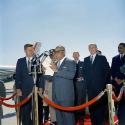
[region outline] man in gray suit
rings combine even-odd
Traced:
[[[58,104],[62,106],[68,107],[70,106],[74,106],[74,90],[73,79],[75,75],[76,69],[76,65],[74,61],[70,60],[69,59],[65,57],[65,48],[62,46],[57,46],[55,49],[55,51],[56,57],[58,61],[57,65],[53,64],[50,66],[54,72],[53,81],[53,86],[52,91],[53,101]],[[56,114],[57,122],[58,125],[75,125],[74,113],[70,112],[60,111],[61,110],[56,110]]]

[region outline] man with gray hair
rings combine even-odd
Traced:
[[[94,98],[95,97],[106,88],[106,84],[109,84],[110,82],[110,70],[109,63],[107,61],[106,57],[102,55],[97,54],[97,45],[95,44],[90,44],[88,47],[90,54],[90,56],[86,57],[84,60],[84,76],[86,83],[87,88],[88,100],[90,100]],[[92,125],[104,125],[105,119],[107,117],[104,117],[109,115],[106,115],[107,111],[107,97],[103,96],[99,101],[89,107],[90,114]]]
[[[56,57],[58,61],[57,65],[53,64],[50,66],[54,72],[53,81],[53,86],[52,91],[53,101],[58,104],[62,106],[68,107],[70,106],[74,106],[74,88],[73,79],[75,75],[76,69],[76,65],[74,61],[69,59],[65,57],[65,48],[62,46],[57,46],[55,49],[55,51]],[[70,112],[60,111],[61,110],[56,110],[56,114],[57,122],[58,125],[75,125],[75,122],[74,113]]]

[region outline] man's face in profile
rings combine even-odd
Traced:
[[[61,60],[65,55],[65,52],[63,51],[57,51],[56,50],[55,55],[57,59],[57,60]]]

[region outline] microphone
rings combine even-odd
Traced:
[[[38,55],[34,54],[32,60],[31,59],[32,64],[36,64],[38,60],[39,61],[42,63],[43,63],[45,59],[49,56],[53,55],[55,51],[54,49],[51,49],[48,51],[43,52],[41,55]]]
[[[49,51],[45,51],[45,52],[41,54],[38,58],[40,59],[41,58],[40,62],[43,63],[46,58],[50,55]]]

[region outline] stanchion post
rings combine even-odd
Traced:
[[[20,113],[20,107],[17,107],[16,109],[17,121],[17,125],[21,125],[21,121],[20,116],[21,118]],[[17,105],[20,101],[20,97],[17,96],[16,99],[16,100]]]
[[[115,111],[114,104],[114,100],[112,98],[112,85],[111,84],[107,84],[106,88],[107,88],[108,102],[109,116],[109,121],[110,125],[114,125],[114,111],[115,113],[114,109]]]
[[[39,125],[38,110],[38,93],[36,85],[37,79],[37,72],[36,68],[37,68],[35,64],[34,67],[34,71],[33,75],[34,83],[33,93],[32,100],[32,109],[33,113],[32,111],[33,115],[33,121],[34,123],[32,124],[37,125]]]

